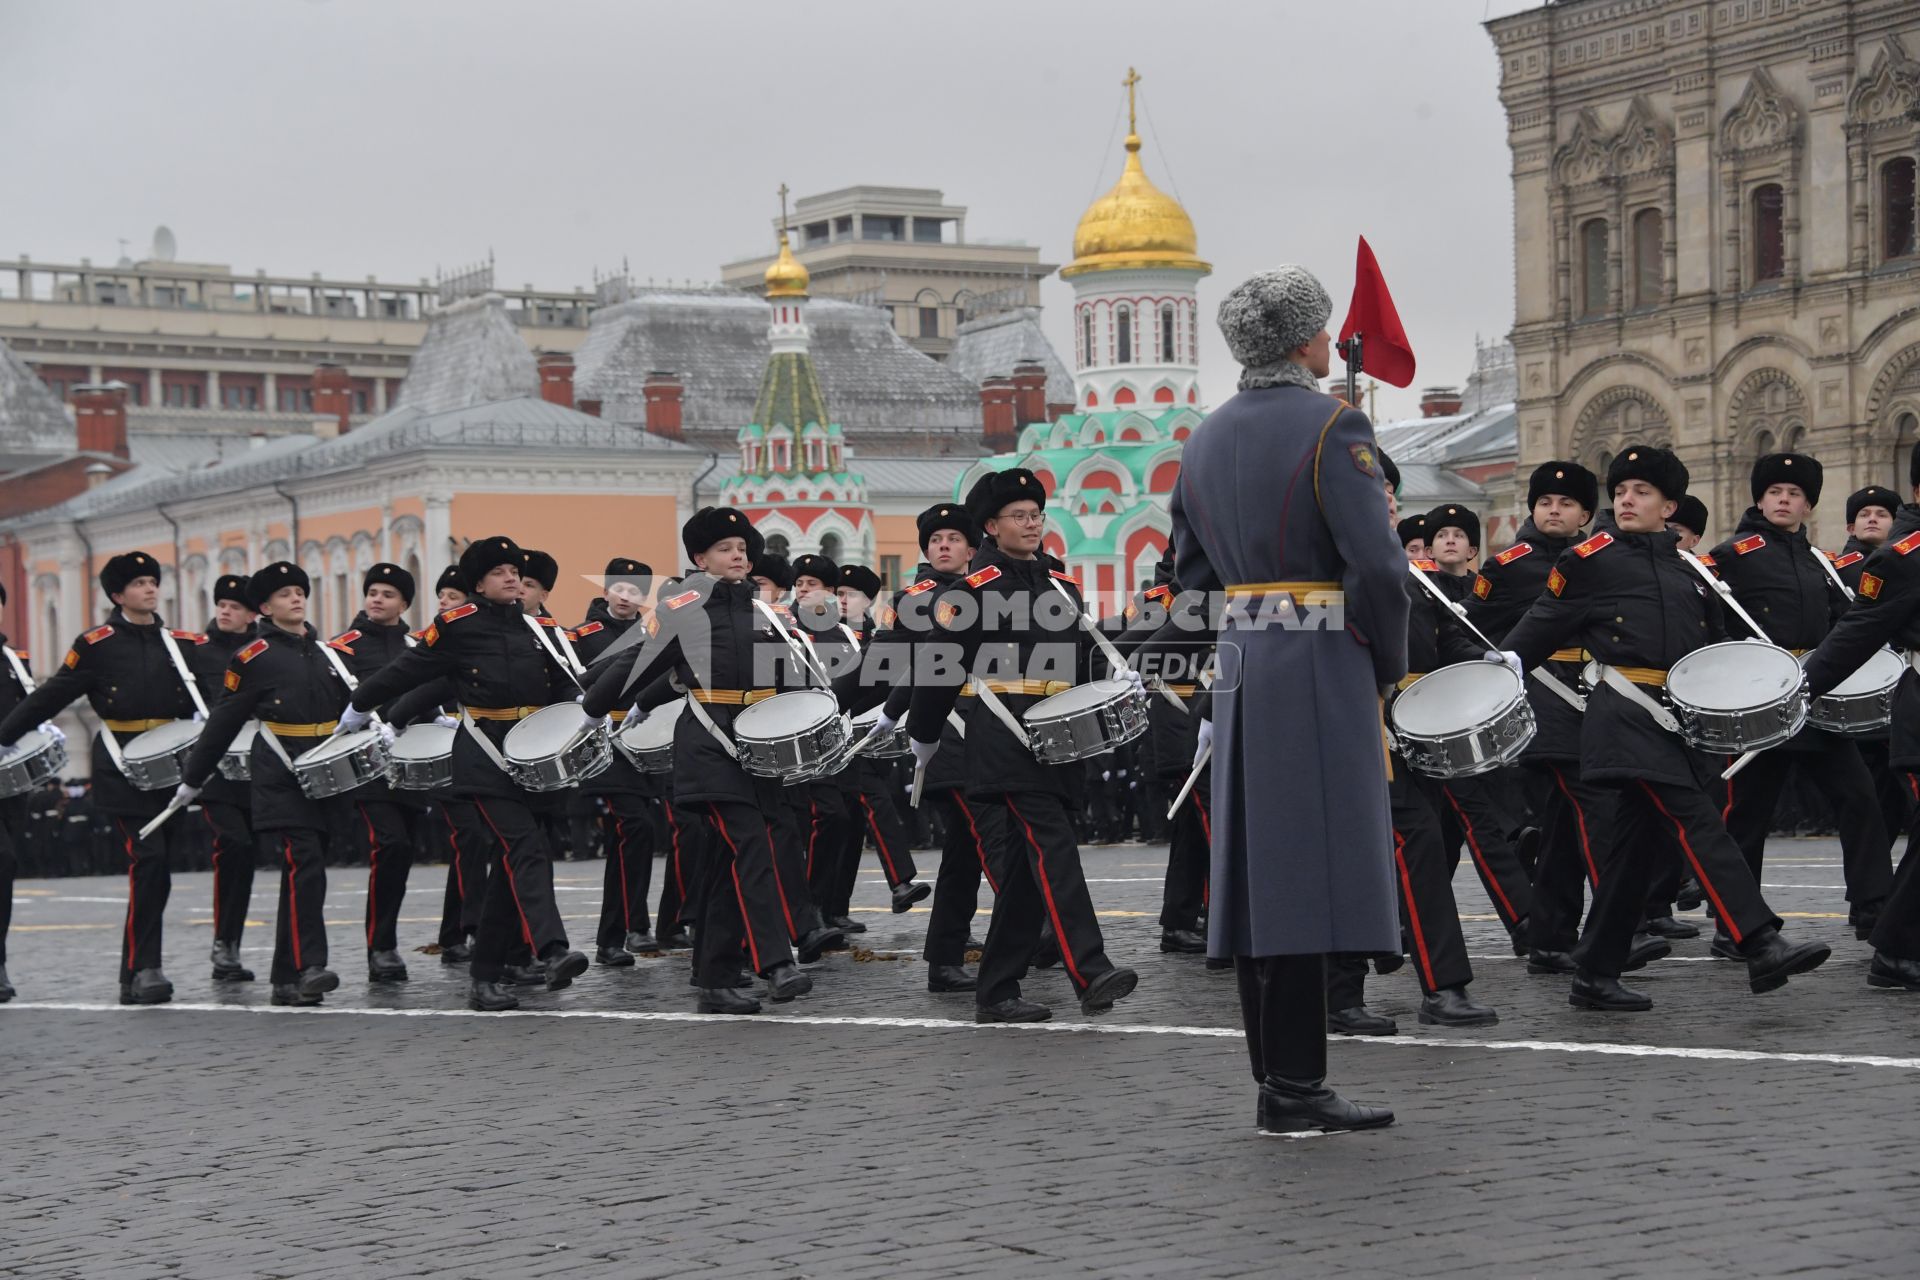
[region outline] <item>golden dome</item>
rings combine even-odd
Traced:
[[[1151,268],[1180,268],[1210,274],[1210,264],[1196,257],[1197,239],[1191,219],[1179,202],[1153,185],[1144,172],[1139,156],[1141,139],[1133,132],[1124,141],[1128,159],[1117,185],[1090,206],[1079,221],[1074,240],[1074,260],[1059,273],[1064,278],[1105,270]]]
[[[807,298],[810,279],[810,273],[792,254],[784,229],[780,236],[780,246],[777,260],[765,271],[766,298]]]

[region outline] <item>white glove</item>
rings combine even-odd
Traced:
[[[940,747],[938,741],[926,743],[910,739],[910,749],[917,770],[925,768]]]
[[[177,786],[173,798],[173,804],[178,807],[183,808],[192,803],[201,792],[201,788],[182,783]]]
[[[1516,652],[1508,651],[1489,650],[1483,656],[1483,660],[1490,663],[1505,665],[1518,676],[1524,676],[1524,667],[1520,657]]]
[[[1197,744],[1193,763],[1193,767],[1198,768],[1202,760],[1206,755],[1213,742],[1213,725],[1211,719],[1202,719],[1199,723],[1197,734]]]
[[[888,714],[883,709],[876,720],[872,735],[877,738],[886,736],[898,726],[898,719]]]
[[[204,711],[196,710],[190,718],[194,723],[203,723],[207,719],[207,715]]]
[[[1111,771],[1103,771],[1101,775],[1102,781],[1110,781],[1112,777]]]
[[[40,732],[54,741],[64,743],[67,739],[65,732],[52,722],[44,722],[38,726]]]
[[[367,727],[372,717],[370,712],[358,710],[350,702],[339,718],[339,730],[343,734],[356,732]]]
[[[1144,695],[1146,691],[1145,679],[1138,671],[1132,668],[1124,668],[1118,673],[1119,677],[1128,681],[1135,693]]]
[[[586,695],[583,689],[583,691],[576,695],[574,701],[578,704],[583,705],[585,700]]]
[[[455,717],[444,714],[440,714],[435,717],[433,721],[435,725],[452,729],[457,728],[459,724],[459,720]]]
[[[381,721],[373,726],[384,743],[391,746],[398,736],[396,731],[391,724]]]

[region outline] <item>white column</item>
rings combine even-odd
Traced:
[[[207,374],[206,407],[212,409],[220,407],[220,377],[218,369],[210,369]]]
[[[436,490],[425,495],[424,526],[423,573],[435,577],[446,561],[452,559],[450,510],[451,494],[443,490]]]
[[[266,412],[276,412],[278,407],[277,392],[277,373],[268,370],[264,375],[263,399],[262,410]]]

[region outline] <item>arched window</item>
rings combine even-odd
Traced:
[[[1805,425],[1794,425],[1783,429],[1778,446],[1779,450],[1783,452],[1801,452],[1804,444],[1807,431]]]
[[[1757,284],[1780,280],[1784,275],[1784,198],[1782,188],[1777,184],[1766,184],[1755,188],[1750,199],[1751,217],[1753,282]]]
[[[1756,458],[1778,451],[1776,447],[1776,438],[1770,430],[1762,430],[1755,434],[1754,451]]]
[[[1176,323],[1174,306],[1164,303],[1160,309],[1160,353],[1162,362],[1170,364],[1176,360]]]
[[[837,533],[828,532],[821,537],[821,555],[828,559],[838,563],[842,552],[843,544],[841,539]]]
[[[1604,314],[1607,306],[1607,253],[1608,229],[1605,220],[1596,218],[1583,223],[1580,230],[1581,256],[1581,293],[1578,310],[1580,317],[1596,317]]]
[[[1664,281],[1664,218],[1660,210],[1650,208],[1639,211],[1633,219],[1634,306],[1638,308],[1653,307],[1661,301]]]
[[[1094,337],[1094,325],[1092,311],[1088,309],[1083,311],[1081,319],[1082,355],[1082,367],[1091,367],[1096,363]]]
[[[1911,157],[1899,157],[1881,166],[1881,214],[1883,230],[1882,239],[1884,258],[1890,260],[1914,255],[1916,251],[1916,161]]]
[[[1116,340],[1115,345],[1115,362],[1121,364],[1131,363],[1133,359],[1132,348],[1133,331],[1132,327],[1133,315],[1131,308],[1123,306],[1116,310],[1115,327]]]

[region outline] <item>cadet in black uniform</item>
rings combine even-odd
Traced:
[[[1428,558],[1427,529],[1425,513],[1398,520],[1395,527],[1404,552],[1410,560]]]
[[[66,656],[61,670],[13,708],[0,723],[0,747],[13,747],[21,734],[44,723],[82,695],[106,726],[95,739],[92,754],[92,804],[110,823],[115,845],[125,857],[129,881],[128,915],[121,941],[120,998],[126,1004],[159,1004],[171,999],[172,986],[162,971],[162,922],[171,884],[169,857],[180,855],[182,838],[165,827],[143,839],[138,830],[166,806],[168,793],[135,789],[116,762],[116,752],[146,730],[196,714],[191,693],[170,656],[168,642],[177,648],[197,643],[203,638],[192,632],[167,632],[158,614],[161,564],[141,551],[112,556],[99,572],[100,584],[114,605],[106,623],[79,635]]]
[[[1462,505],[1446,502],[1425,514],[1423,526],[1426,554],[1423,558],[1434,562],[1439,576],[1437,580],[1451,599],[1464,600],[1469,593],[1474,576],[1481,535],[1481,524],[1476,513]]]
[[[331,819],[327,802],[309,798],[298,783],[290,762],[328,740],[349,691],[306,619],[308,575],[295,564],[276,561],[249,577],[248,603],[263,616],[255,639],[234,654],[224,677],[225,690],[186,761],[175,800],[183,805],[192,802],[215,773],[222,755],[250,718],[261,722],[250,752],[253,827],[282,860],[275,947],[270,975],[272,1005],[316,1006],[340,981],[327,967],[328,951],[324,912]]]
[[[551,854],[542,817],[552,804],[548,795],[522,789],[499,761],[499,750],[511,726],[548,704],[572,699],[578,690],[526,624],[520,598],[521,549],[509,538],[495,535],[470,544],[460,560],[461,578],[474,587],[469,602],[440,614],[423,632],[422,642],[362,682],[341,718],[345,731],[365,726],[373,710],[401,693],[436,680],[445,680],[461,705],[462,723],[453,747],[454,790],[471,800],[493,838],[494,846],[472,959],[468,1006],[480,1012],[517,1008],[518,1001],[502,983],[517,942],[525,946],[544,969],[547,989],[563,989],[589,965],[586,956],[569,948],[566,931],[554,901]]]
[[[1822,485],[1822,464],[1803,453],[1773,453],[1757,459],[1749,483],[1755,505],[1744,514],[1732,536],[1711,551],[1715,571],[1731,588],[1735,598],[1768,634],[1761,637],[1801,655],[1816,646],[1849,603],[1805,532],[1805,524],[1818,502]],[[1790,771],[1798,767],[1826,798],[1837,819],[1851,919],[1865,939],[1891,886],[1890,842],[1867,765],[1853,740],[1809,726],[1789,741],[1760,754],[1725,784],[1725,826],[1740,846],[1756,881],[1761,880],[1765,842],[1777,802],[1786,788]],[[1716,951],[1727,956],[1737,949],[1723,930],[1715,939]],[[1746,628],[1736,616],[1728,625],[1744,635]]]
[[[1077,583],[1039,559],[1046,493],[1036,475],[1022,467],[987,475],[973,513],[984,537],[966,578],[905,602],[928,610],[942,638],[918,646],[908,724],[917,766],[930,763],[968,675],[985,681],[1015,718],[1043,697],[1085,679],[1090,645],[1081,624],[1083,606]],[[1004,807],[1008,820],[995,864],[1000,886],[978,976],[976,1021],[1038,1021],[1051,1017],[1048,1007],[1020,998],[1020,980],[1039,940],[1043,918],[1052,924],[1067,973],[1086,1014],[1103,1012],[1135,989],[1138,974],[1109,961],[1083,873],[1067,803],[1074,765],[1043,765],[977,694],[963,711],[967,744],[968,798]]]
[[[430,798],[429,827],[444,844],[448,873],[443,898],[443,911],[438,937],[442,965],[467,964],[471,959],[470,941],[477,932],[490,856],[491,838],[471,800],[441,789]],[[468,597],[457,563],[446,566],[436,581],[436,614],[463,605]]]
[[[6,939],[10,925],[13,887],[27,836],[28,797],[24,795],[0,800],[0,1004],[8,1001],[16,994],[6,971]],[[33,690],[26,650],[12,650],[4,633],[0,633],[0,648],[7,648],[4,669],[0,669],[0,716],[8,713]],[[6,604],[5,587],[0,585],[0,611]]]
[[[1651,865],[1667,832],[1677,841],[1747,963],[1751,990],[1767,992],[1824,962],[1831,950],[1821,943],[1788,943],[1709,793],[1713,767],[1611,682],[1603,682],[1590,695],[1582,727],[1582,776],[1619,785],[1613,841],[1584,931],[1573,953],[1576,968],[1569,999],[1576,1006],[1612,1012],[1650,1009],[1652,999],[1620,984],[1645,907]],[[1685,466],[1668,451],[1630,444],[1614,459],[1606,479],[1614,499],[1614,512],[1597,520],[1598,532],[1561,555],[1542,595],[1508,634],[1506,651],[1487,655],[1523,671],[1551,660],[1556,652],[1578,645],[1651,699],[1674,661],[1725,636],[1719,601],[1676,551],[1677,535],[1665,528],[1689,482]]]
[[[1866,558],[1885,541],[1901,502],[1895,490],[1871,484],[1849,495],[1846,505],[1848,538],[1840,554],[1832,560],[1847,589],[1856,594]],[[1888,761],[1889,731],[1854,739],[1873,777],[1880,810],[1891,843],[1908,830],[1916,810],[1915,798],[1905,773],[1890,768]]]
[[[1892,645],[1909,653],[1920,652],[1920,465],[1919,444],[1909,458],[1909,485],[1914,500],[1900,506],[1882,544],[1868,555],[1858,577],[1856,599],[1804,664],[1810,694],[1817,698],[1829,692],[1883,646]],[[1874,987],[1920,990],[1920,857],[1914,853],[1920,842],[1920,823],[1909,831],[1906,852],[1869,939],[1875,951],[1866,979]],[[1895,689],[1889,749],[1890,766],[1920,788],[1920,677],[1910,665]]]
[[[861,755],[850,766],[855,792],[852,802],[856,826],[872,839],[890,894],[892,911],[899,915],[930,896],[934,886],[917,882],[917,868],[910,849],[911,838],[892,797],[892,762]],[[853,631],[855,652],[862,652],[872,635],[872,605],[882,589],[878,575],[865,566],[841,566],[834,591],[841,626]],[[850,901],[864,842],[858,829],[847,847],[847,856],[840,865],[840,901]],[[853,683],[842,690],[853,695],[847,701],[849,711],[862,714],[886,695],[883,685]]]
[[[714,828],[698,896],[700,915],[696,936],[698,1010],[707,1013],[755,1013],[761,1004],[735,990],[743,945],[752,970],[766,978],[772,1000],[787,1001],[812,990],[812,979],[797,968],[780,908],[769,819],[783,802],[779,780],[750,775],[739,765],[729,731],[739,710],[777,692],[783,669],[796,688],[800,682],[788,640],[756,605],[757,589],[748,577],[765,541],[743,513],[709,506],[696,513],[682,528],[683,546],[699,568],[656,608],[644,643],[618,643],[595,664],[584,706],[594,716],[628,704],[657,679],[676,672],[691,698],[676,727],[673,796],[683,814],[700,805]]]
[[[250,782],[229,779],[216,773],[204,786],[199,797],[200,817],[211,833],[213,884],[212,978],[217,982],[254,981],[254,974],[240,963],[240,947],[259,855],[251,822]],[[257,615],[247,601],[248,577],[229,574],[217,578],[213,593],[215,611],[206,631],[207,643],[193,647],[188,659],[209,707],[224,693],[224,676],[238,650],[254,640]]]

